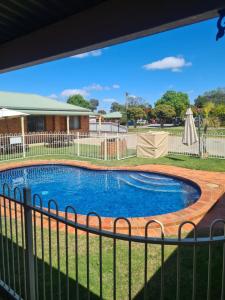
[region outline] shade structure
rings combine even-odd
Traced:
[[[186,112],[186,115],[185,126],[182,139],[182,143],[188,146],[189,146],[198,142],[198,137],[197,133],[193,116],[193,112],[192,112],[191,108],[188,108]]]
[[[9,118],[20,117],[28,115],[29,114],[24,113],[14,110],[3,108],[1,109],[0,110],[0,118]]]

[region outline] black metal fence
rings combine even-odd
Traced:
[[[63,217],[59,212],[56,200],[49,200],[47,207],[43,207],[43,203],[40,195],[31,195],[29,188],[21,191],[17,188],[11,191],[8,185],[3,185],[3,192],[0,196],[0,283],[1,293],[13,299],[26,299],[30,300],[45,299],[175,299],[224,299],[225,275],[224,220],[216,220],[211,224],[209,232],[200,237],[196,225],[190,222],[180,224],[177,237],[165,237],[163,225],[155,220],[150,221],[146,224],[144,236],[133,236],[131,221],[125,218],[114,219],[113,232],[102,230],[102,218],[92,211],[86,217],[86,224],[79,224],[76,211],[73,207],[67,206]],[[117,233],[118,225],[122,221],[127,226],[127,234]],[[182,233],[186,224],[193,225],[193,232],[187,236]],[[151,231],[156,222],[160,232],[159,237],[151,237]],[[98,220],[98,226],[92,226],[92,215]]]

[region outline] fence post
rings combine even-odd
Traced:
[[[104,160],[107,160],[107,135],[105,132],[104,145]]]
[[[34,263],[33,244],[33,240],[32,219],[32,209],[28,206],[31,205],[31,190],[27,188],[24,188],[23,191],[24,206],[25,234],[25,242],[26,248],[25,252],[26,260],[26,274],[24,274],[26,277],[26,282],[27,298],[30,300],[35,300],[35,280]]]
[[[117,133],[116,144],[116,148],[117,160],[120,160],[120,154],[119,139],[119,133]]]
[[[25,136],[24,121],[24,117],[21,117],[21,127],[22,139],[22,143],[23,157],[24,158],[26,157],[26,153],[25,140]]]
[[[80,141],[79,143],[80,135],[78,131],[77,134],[77,156],[80,156]]]

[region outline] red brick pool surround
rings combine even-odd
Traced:
[[[187,169],[173,166],[163,165],[149,165],[131,166],[111,167],[95,165],[88,162],[67,160],[34,160],[30,161],[5,163],[0,165],[0,171],[14,168],[37,165],[59,164],[86,168],[94,170],[125,170],[134,171],[153,172],[168,175],[193,182],[198,185],[201,191],[201,196],[195,203],[184,209],[171,213],[161,215],[133,218],[129,218],[131,225],[131,233],[134,235],[144,235],[145,227],[146,223],[151,220],[157,220],[163,224],[166,235],[177,234],[178,227],[182,222],[191,221],[197,225],[201,220],[225,194],[225,173],[221,172],[212,172]],[[106,230],[113,231],[114,223],[115,218],[102,217],[102,229]],[[128,233],[128,227],[126,222],[121,220],[117,222],[116,231],[120,233]],[[156,224],[151,224],[149,234],[153,236],[159,234],[159,226]],[[98,219],[94,216],[89,216],[89,226],[98,227]],[[83,215],[78,215],[77,222],[85,225],[87,222],[87,216]],[[183,231],[187,232],[191,231],[194,227],[190,224],[186,224]],[[74,221],[74,215],[68,212],[68,218]],[[58,213],[64,217],[65,213],[63,212]]]

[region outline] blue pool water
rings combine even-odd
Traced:
[[[195,202],[200,197],[200,191],[198,187],[188,182],[170,177],[153,173],[128,171],[96,171],[69,166],[59,165],[42,165],[38,166],[18,168],[0,172],[0,184],[7,183],[13,188],[17,187],[21,188],[27,186],[32,189],[32,194],[37,193],[41,195],[45,206],[47,206],[47,200],[52,199],[57,200],[60,210],[64,210],[66,205],[73,205],[79,214],[86,214],[91,211],[97,212],[100,216],[115,217],[121,216],[128,217],[140,217],[167,213],[176,211],[184,208]]]

